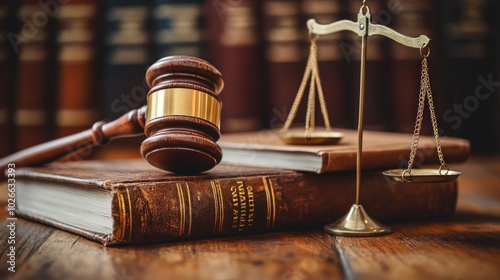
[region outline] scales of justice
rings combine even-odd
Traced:
[[[448,169],[441,148],[428,71],[427,58],[430,53],[429,43],[430,39],[424,35],[414,38],[403,35],[385,26],[371,23],[371,14],[365,0],[364,0],[357,16],[357,22],[342,20],[325,25],[319,24],[313,19],[309,19],[307,23],[311,45],[309,56],[303,78],[296,97],[286,121],[280,132],[281,139],[288,144],[310,145],[335,144],[342,138],[342,134],[333,130],[330,125],[328,114],[320,79],[317,61],[317,42],[320,36],[341,31],[351,31],[361,37],[361,49],[360,70],[358,132],[356,171],[356,193],[355,202],[347,214],[337,221],[324,226],[324,230],[330,234],[346,236],[376,236],[390,233],[392,229],[370,218],[359,202],[359,197],[361,178],[362,147],[363,141],[363,115],[365,84],[365,67],[367,51],[367,40],[369,36],[382,35],[408,47],[419,49],[422,57],[422,70],[417,114],[414,131],[410,148],[410,155],[407,168],[388,170],[382,173],[391,180],[398,182],[410,183],[429,182],[447,182],[455,180],[462,173]],[[426,98],[428,103],[437,152],[440,163],[439,169],[412,169],[414,160],[417,151]],[[289,131],[303,96],[309,79],[309,91],[304,132]],[[316,90],[325,126],[323,130],[315,130],[315,100]]]

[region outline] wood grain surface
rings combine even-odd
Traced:
[[[240,236],[118,247],[106,247],[72,234],[39,224],[20,219],[16,220],[16,273],[7,270],[8,239],[7,218],[5,211],[1,211],[0,264],[0,279],[214,279],[440,279],[496,279],[500,273],[500,156],[473,157],[468,162],[452,168],[465,172],[460,179],[460,192],[456,215],[452,219],[392,224],[393,233],[385,236],[366,238],[332,237],[317,229],[278,232]],[[7,191],[4,182],[1,188],[2,205],[5,205]]]

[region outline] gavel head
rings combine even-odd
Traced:
[[[222,158],[222,151],[216,142],[220,136],[220,116],[222,104],[218,95],[223,87],[222,77],[218,70],[206,61],[194,57],[184,56],[171,56],[160,59],[147,70],[146,80],[150,88],[147,98],[147,105],[146,122],[144,128],[147,137],[141,145],[141,155],[152,165],[161,169],[181,174],[192,174],[202,172],[210,169],[220,162]]]

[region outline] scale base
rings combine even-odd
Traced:
[[[360,204],[353,204],[349,212],[342,218],[333,223],[324,226],[323,230],[327,233],[334,235],[360,237],[374,236],[378,236],[387,234],[391,232],[391,228],[383,225],[371,219]]]

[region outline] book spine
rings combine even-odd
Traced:
[[[104,98],[104,105],[105,117],[112,120],[117,118],[130,110],[138,108],[146,103],[146,97],[149,88],[144,78],[147,68],[153,61],[151,53],[152,48],[151,5],[150,1],[130,0],[125,1],[115,0],[110,0],[105,3],[103,16],[104,38],[102,39],[104,56],[102,62],[102,90]]]
[[[500,50],[500,32],[499,28],[495,28],[495,32],[492,33],[493,41],[492,45],[493,49],[494,57],[494,65],[495,63],[494,72],[496,77],[500,81]],[[491,102],[496,109],[491,112],[492,122],[495,123],[500,123],[500,110],[497,109],[500,108],[500,98],[497,94],[495,99],[492,91],[490,86],[490,93],[489,97],[492,98],[493,96],[493,102]],[[491,10],[490,17],[491,21],[490,26],[500,27],[500,18],[497,16],[500,12],[500,2],[496,1]],[[500,143],[500,129],[496,129],[492,138],[492,143]],[[495,152],[500,153],[500,148],[498,145],[494,145],[489,152]]]
[[[4,135],[0,141],[0,157],[4,157],[10,153],[14,152],[13,146],[14,135],[12,135],[12,110],[14,106],[11,93],[13,92],[12,84],[16,77],[16,69],[14,66],[15,53],[10,45],[10,42],[8,38],[14,34],[12,18],[11,15],[15,14],[15,9],[12,4],[2,3],[0,6],[0,73],[3,73],[0,76],[0,135]]]
[[[96,87],[97,73],[96,61],[97,55],[98,19],[99,1],[86,1],[80,0],[61,5],[57,14],[58,65],[58,90],[56,120],[56,129],[55,133],[56,137],[61,137],[82,131],[91,127],[93,123],[101,118],[99,102],[100,95]]]
[[[387,168],[394,168],[396,165],[399,168],[406,168],[409,156],[410,148],[397,148],[395,147],[391,150],[382,152],[375,150],[367,151],[363,151],[362,169]],[[356,160],[351,151],[349,152],[328,153],[326,152],[321,154],[322,158],[322,167],[316,173],[323,173],[333,171],[343,171],[352,170],[356,165]],[[470,151],[469,141],[465,140],[460,140],[449,146],[447,145],[442,145],[442,151],[446,158],[446,163],[455,163],[464,162],[469,157]],[[428,138],[425,142],[421,136],[417,158],[416,167],[423,165],[439,164],[439,159],[435,147],[434,139]],[[446,143],[446,138],[441,138],[442,143]]]
[[[265,62],[267,71],[266,90],[268,97],[268,111],[270,122],[266,125],[272,129],[281,128],[285,122],[299,88],[306,65],[308,51],[303,39],[308,37],[303,27],[306,24],[302,22],[300,1],[296,0],[264,0],[262,6],[262,13],[265,53]],[[305,122],[306,102],[301,102],[294,123],[299,124]]]
[[[441,124],[448,135],[466,138],[471,141],[472,152],[490,152],[498,149],[498,139],[494,135],[499,131],[490,124],[495,122],[494,117],[499,115],[498,96],[499,75],[495,72],[497,65],[493,59],[494,55],[498,56],[498,50],[492,41],[498,38],[498,15],[494,8],[497,3],[496,1],[440,1],[441,5],[444,44],[446,51],[444,55],[447,75],[446,79],[447,105],[442,115],[444,120]]]
[[[135,184],[114,186],[112,202],[114,224],[113,229],[113,239],[106,240],[107,244],[175,239],[179,238],[228,234],[238,234],[273,229],[296,228],[323,224],[337,219],[345,214],[354,201],[354,174],[350,172],[327,176],[319,176],[308,173],[291,172],[284,174],[215,179],[196,181],[191,180],[163,183],[141,183],[140,189]],[[366,210],[375,218],[382,221],[388,221],[450,216],[454,211],[457,192],[457,183],[419,184],[416,196],[415,189],[385,180],[379,172],[371,172],[363,176],[361,199]]]
[[[205,29],[205,19],[203,11],[203,0],[155,0],[152,4],[154,39],[153,39],[155,59],[173,55],[187,55],[204,58],[205,54]]]
[[[17,89],[15,102],[16,106],[14,119],[16,128],[16,151],[50,140],[52,130],[54,91],[54,76],[54,47],[53,40],[54,22],[52,17],[34,0],[25,0],[20,2],[18,13],[18,31],[9,38],[18,54],[18,61]]]
[[[263,124],[264,103],[265,97],[261,87],[263,62],[261,58],[261,37],[259,33],[259,8],[262,0],[232,1],[219,0],[206,2],[207,20],[207,30],[210,53],[208,57],[224,76],[224,91],[221,95],[223,105],[222,110],[221,131],[226,132],[231,132],[255,130],[261,128]]]
[[[391,96],[388,100],[392,100],[394,109],[393,116],[396,131],[400,132],[411,133],[414,129],[417,112],[422,66],[422,59],[419,49],[410,48],[393,42],[391,46],[392,61],[391,62],[392,83]],[[416,37],[423,34],[434,40],[436,31],[432,23],[433,15],[432,17],[433,6],[435,1],[426,0],[424,1],[406,1],[401,3],[400,13],[397,14],[391,24],[393,29],[402,34],[412,37]],[[430,47],[433,53],[433,57],[437,57],[434,52],[439,52],[439,46],[437,42],[431,41]],[[426,134],[430,132],[430,121],[423,124],[423,130]],[[433,67],[437,67],[436,61],[429,57],[429,67],[431,72]],[[437,84],[439,80],[434,74],[431,78],[431,82],[433,89]]]

